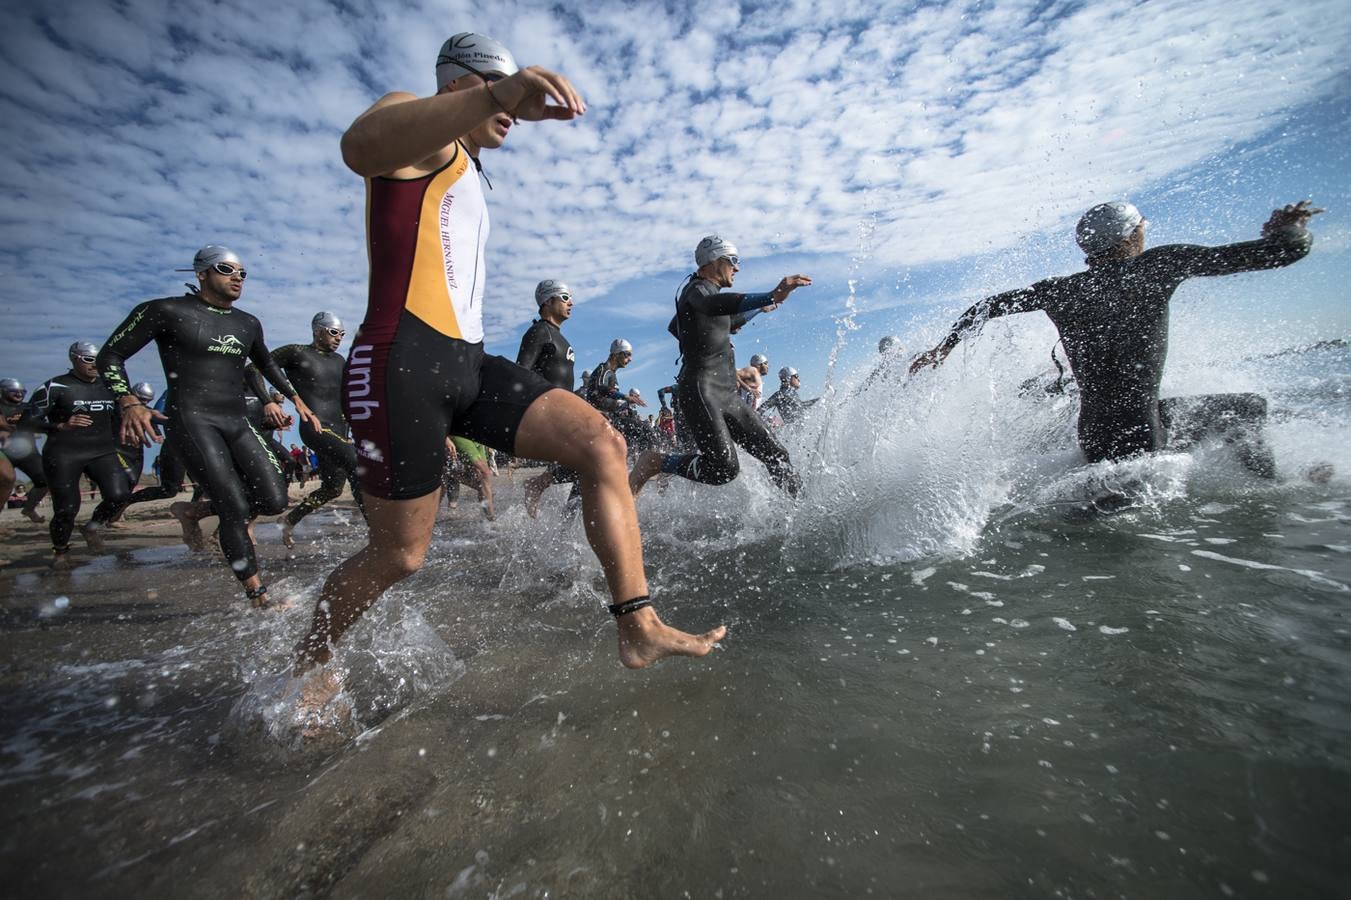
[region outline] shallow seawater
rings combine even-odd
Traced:
[[[308,519],[292,559],[262,528],[264,569],[291,611],[246,613],[220,560],[164,549],[101,559],[69,575],[6,580],[0,708],[0,784],[5,791],[0,877],[13,896],[543,896],[1345,897],[1351,880],[1351,502],[1344,445],[1345,417],[1313,418],[1296,398],[1276,403],[1271,438],[1288,474],[1272,485],[1236,473],[1223,447],[1163,456],[1135,467],[1083,470],[1066,450],[1063,411],[990,399],[984,434],[953,419],[936,393],[925,433],[853,428],[823,414],[794,437],[794,455],[811,475],[802,503],[779,500],[749,459],[742,479],[722,490],[654,484],[640,502],[653,595],[665,620],[694,631],[725,621],[732,631],[710,658],[628,673],[618,665],[598,568],[555,488],[538,522],[522,516],[518,488],[502,485],[500,521],[481,523],[468,502],[440,525],[427,568],[389,594],[352,634],[341,661],[356,734],[295,748],[239,721],[238,709],[283,670],[325,574],[355,546],[359,535],[329,512]],[[1093,485],[1127,476],[1149,487],[1140,508],[1086,521],[1069,514]],[[1298,464],[1334,455],[1340,473],[1326,486],[1301,480]],[[1023,448],[1005,462],[985,440]]]
[[[667,619],[692,629],[725,620],[733,632],[711,659],[629,674],[618,667],[592,563],[549,572],[522,556],[510,521],[488,527],[467,517],[443,523],[436,561],[383,605],[348,652],[364,733],[335,747],[270,753],[225,728],[230,709],[260,673],[279,670],[306,617],[315,582],[341,549],[332,537],[272,566],[298,607],[271,618],[185,601],[121,602],[115,585],[23,624],[9,617],[0,770],[7,797],[4,878],[24,895],[157,893],[502,896],[1026,895],[1338,896],[1351,874],[1346,847],[1351,786],[1351,495],[1295,487],[1264,496],[1178,503],[1079,527],[1029,512],[991,527],[968,557],[848,568],[785,562],[784,543],[770,540],[683,553],[654,540],[651,563]],[[204,596],[225,586],[209,562],[187,559],[133,572]],[[586,559],[574,536],[560,534],[552,554]]]

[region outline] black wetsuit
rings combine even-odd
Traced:
[[[536,373],[552,385],[563,390],[572,391],[575,380],[575,351],[559,327],[542,318],[534,321],[524,334],[518,351],[517,364]],[[569,483],[573,485],[567,502],[574,505],[580,504],[580,487],[576,471],[557,463],[551,463],[547,469],[555,484]]]
[[[762,404],[758,411],[763,416],[767,415],[770,410],[777,409],[785,425],[791,425],[801,418],[809,407],[816,403],[819,398],[805,401],[800,398],[799,389],[788,385],[783,385]]]
[[[358,461],[355,447],[349,436],[349,427],[342,411],[342,389],[345,358],[338,353],[322,350],[315,346],[294,344],[279,348],[272,353],[273,359],[299,392],[301,398],[320,420],[322,431],[317,433],[307,420],[298,423],[301,439],[317,456],[320,485],[287,513],[286,520],[291,526],[340,495],[345,483],[350,485],[355,502],[365,515],[358,472]]]
[[[575,380],[575,353],[570,343],[558,327],[544,319],[537,319],[523,335],[518,353],[517,364],[535,372],[555,387],[571,391]]]
[[[118,455],[114,429],[116,403],[112,392],[102,380],[87,382],[71,372],[48,381],[32,395],[29,421],[35,428],[48,432],[42,455],[44,473],[52,495],[53,515],[49,526],[53,549],[57,552],[68,551],[70,536],[81,504],[80,477],[87,474],[98,487],[102,500],[90,522],[102,526],[124,504],[130,492],[130,486]],[[84,415],[93,419],[90,426],[67,429],[56,428],[76,415]]]
[[[769,294],[720,293],[715,284],[697,276],[690,276],[677,299],[676,314],[667,329],[679,340],[683,363],[677,379],[677,397],[686,435],[696,446],[698,453],[667,455],[662,470],[696,481],[714,485],[728,483],[740,473],[734,442],[764,464],[777,486],[794,496],[800,488],[800,479],[793,469],[788,454],[754,410],[740,399],[731,335],[772,300]]]
[[[1185,278],[1229,274],[1288,266],[1307,255],[1313,237],[1301,226],[1286,226],[1256,241],[1220,246],[1164,245],[1127,259],[1094,261],[1087,271],[1040,281],[1029,287],[998,294],[972,306],[962,315],[941,348],[948,351],[961,339],[961,333],[987,318],[1042,309],[1057,327],[1080,391],[1079,443],[1091,463],[1165,448],[1170,424],[1185,439],[1218,427],[1230,437],[1257,438],[1244,432],[1256,429],[1265,415],[1265,400],[1253,394],[1212,395],[1205,398],[1176,398],[1161,409],[1159,390],[1168,348],[1169,300]],[[1250,441],[1244,463],[1260,474],[1271,475],[1270,454]],[[1178,413],[1185,413],[1190,422],[1179,422]]]
[[[169,389],[166,404],[168,440],[182,458],[194,480],[208,491],[220,520],[220,542],[227,561],[240,581],[257,574],[257,561],[246,529],[252,516],[279,514],[287,504],[286,486],[281,466],[261,434],[247,421],[242,385],[246,361],[252,361],[285,396],[294,397],[296,392],[272,360],[264,343],[262,326],[255,316],[237,308],[220,308],[211,305],[196,294],[141,303],[105,343],[97,358],[104,379],[119,398],[130,392],[124,361],[152,340],[156,342]]]
[[[20,423],[31,408],[29,401],[14,403],[0,399],[0,414],[13,429],[4,439],[3,452],[15,469],[27,476],[31,483],[23,508],[25,514],[31,514],[48,492],[47,482],[43,470],[41,453],[37,446],[37,433],[30,427],[20,427]]]
[[[618,369],[610,369],[607,361],[599,365],[586,377],[582,396],[608,418],[614,428],[625,438],[628,454],[631,458],[638,453],[652,448],[655,444],[653,432],[640,418],[635,408],[627,399],[618,384]]]
[[[287,449],[276,437],[276,428],[266,420],[265,406],[272,401],[272,394],[267,388],[264,378],[257,368],[251,361],[246,365],[244,381],[242,388],[247,420],[251,426],[262,438],[275,458],[281,463],[284,481],[291,458]]]

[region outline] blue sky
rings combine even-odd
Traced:
[[[759,351],[801,370],[808,395],[820,386],[832,349],[845,369],[864,364],[882,333],[897,333],[916,351],[979,296],[1081,266],[1070,232],[1081,210],[1108,198],[1130,197],[1151,221],[1150,242],[1218,243],[1253,238],[1273,206],[1308,196],[1330,210],[1316,221],[1315,253],[1292,269],[1184,288],[1178,302],[1205,302],[1274,348],[1308,337],[1351,336],[1346,286],[1351,276],[1351,20],[1340,1],[1281,4],[1228,0],[894,4],[589,3],[576,10],[538,3],[260,2],[12,3],[0,44],[0,289],[0,371],[32,386],[65,369],[65,347],[74,339],[102,340],[137,301],[178,292],[195,248],[225,242],[243,255],[251,273],[241,305],[262,317],[272,346],[307,339],[311,314],[329,308],[356,326],[364,309],[363,187],[339,160],[338,136],[384,90],[433,91],[435,51],[448,34],[471,29],[500,37],[519,59],[567,73],[591,107],[582,120],[513,128],[506,149],[483,156],[492,181],[488,349],[511,356],[533,314],[532,285],[546,276],[566,280],[579,302],[567,329],[584,367],[596,364],[614,336],[632,340],[638,352],[626,382],[650,397],[674,377],[676,347],[663,328],[699,237],[717,231],[738,244],[744,261],[738,288],[767,289],[786,272],[811,273],[817,282],[738,337],[740,357]],[[163,386],[157,359],[148,350],[130,362],[132,376]]]

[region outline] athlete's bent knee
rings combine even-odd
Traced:
[[[724,457],[705,456],[704,482],[711,485],[723,485],[729,483],[737,478],[739,474],[739,461],[735,455]]]

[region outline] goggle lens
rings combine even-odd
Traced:
[[[232,277],[237,273],[242,281],[247,278],[247,272],[241,267],[237,267],[227,263],[215,263],[212,267],[216,272],[226,277]]]

